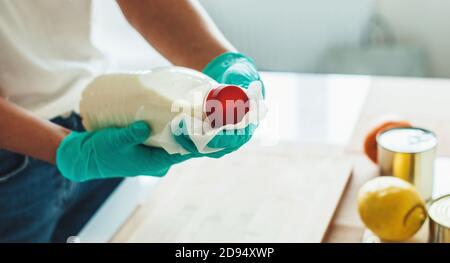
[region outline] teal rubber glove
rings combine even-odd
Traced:
[[[261,79],[257,69],[252,59],[242,54],[238,53],[230,52],[222,54],[215,58],[207,65],[203,71],[203,73],[220,83],[237,85],[244,88],[248,88],[251,82],[256,81],[261,81]],[[265,90],[263,84],[263,96],[265,96]]]
[[[147,175],[160,177],[165,175],[173,164],[179,163],[192,157],[192,155],[169,154],[164,149],[146,146],[141,144],[150,136],[151,130],[147,123],[140,121],[132,124],[125,128],[109,128],[91,132],[71,132],[62,142],[57,150],[56,159],[56,163],[62,175],[70,180],[80,182],[95,179],[100,179],[118,177],[128,177],[140,175]]]
[[[253,60],[243,54],[231,52],[227,52],[218,56],[207,65],[202,72],[220,83],[237,85],[247,89],[252,81],[262,81]],[[223,148],[223,150],[214,153],[206,154],[199,153],[193,142],[190,139],[188,135],[185,123],[181,122],[178,127],[183,131],[177,131],[174,136],[176,141],[188,151],[196,156],[206,156],[214,158],[219,158],[238,149],[250,140],[256,127],[255,125],[251,124],[242,129],[231,131],[223,131],[218,134],[206,145],[211,148]],[[263,89],[263,96],[265,96],[265,92],[264,85],[262,85]]]

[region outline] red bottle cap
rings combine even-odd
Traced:
[[[211,122],[211,126],[214,128],[223,126],[229,124],[235,124],[240,122],[249,110],[249,99],[245,91],[241,88],[237,86],[233,85],[223,85],[213,89],[209,91],[205,101],[205,111],[207,116]],[[218,111],[217,114],[214,112]]]

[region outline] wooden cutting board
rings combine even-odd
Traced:
[[[141,207],[135,213],[115,236],[111,242],[321,242],[323,238],[348,181],[351,175],[352,159],[339,153],[327,153],[323,150],[319,153],[305,152],[297,144],[285,144],[274,147],[266,147],[248,148],[220,159],[196,159],[174,167],[150,196],[148,201]]]

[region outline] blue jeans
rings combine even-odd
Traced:
[[[54,165],[26,156],[0,149],[0,242],[65,242],[69,236],[75,236],[101,205],[120,183],[122,179],[97,180],[80,183],[76,183],[65,179]],[[73,114],[67,118],[60,117],[51,121],[72,130],[84,131],[79,115]]]

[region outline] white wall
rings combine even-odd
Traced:
[[[264,69],[310,72],[314,72],[317,60],[326,48],[336,44],[357,44],[360,32],[369,15],[376,10],[388,19],[400,41],[412,44],[425,48],[429,58],[429,64],[431,76],[436,77],[450,77],[450,0],[341,0],[337,1],[327,0],[270,0],[266,1],[250,0],[232,0],[222,1],[200,0],[213,17],[219,26],[238,48],[256,58],[259,65]]]
[[[361,30],[371,13],[371,0],[263,0],[225,0],[221,1],[207,0],[200,0],[202,4],[209,12],[219,27],[238,49],[254,57],[260,68],[265,69],[285,71],[314,72],[319,58],[328,47],[338,44],[355,44],[359,42]]]
[[[329,47],[338,44],[356,44],[359,40],[361,31],[371,12],[371,0],[274,0],[261,1],[257,0],[199,0],[203,5],[226,35],[241,51],[254,57],[261,69],[284,71],[315,72],[317,61]],[[94,0],[94,42],[104,51],[108,54],[114,69],[140,69],[169,64],[149,46],[135,30],[131,28],[125,20],[114,0]]]
[[[430,65],[432,76],[437,77],[450,77],[450,0],[376,0],[376,9],[381,14],[391,23],[396,33],[399,40],[420,45],[427,49],[430,59]]]
[[[314,72],[318,60],[326,49],[337,44],[356,45],[365,22],[374,10],[372,0],[267,0],[262,1],[258,0],[200,0],[219,26],[238,48],[256,59],[260,67],[264,69],[307,72]],[[418,44],[428,51],[432,76],[439,77],[450,77],[450,0],[374,0],[376,10],[386,17],[393,27],[400,41]],[[111,56],[113,64],[128,68],[139,69],[169,64],[169,63],[156,53],[126,22],[114,0],[95,0],[95,23],[97,30],[96,41]]]

